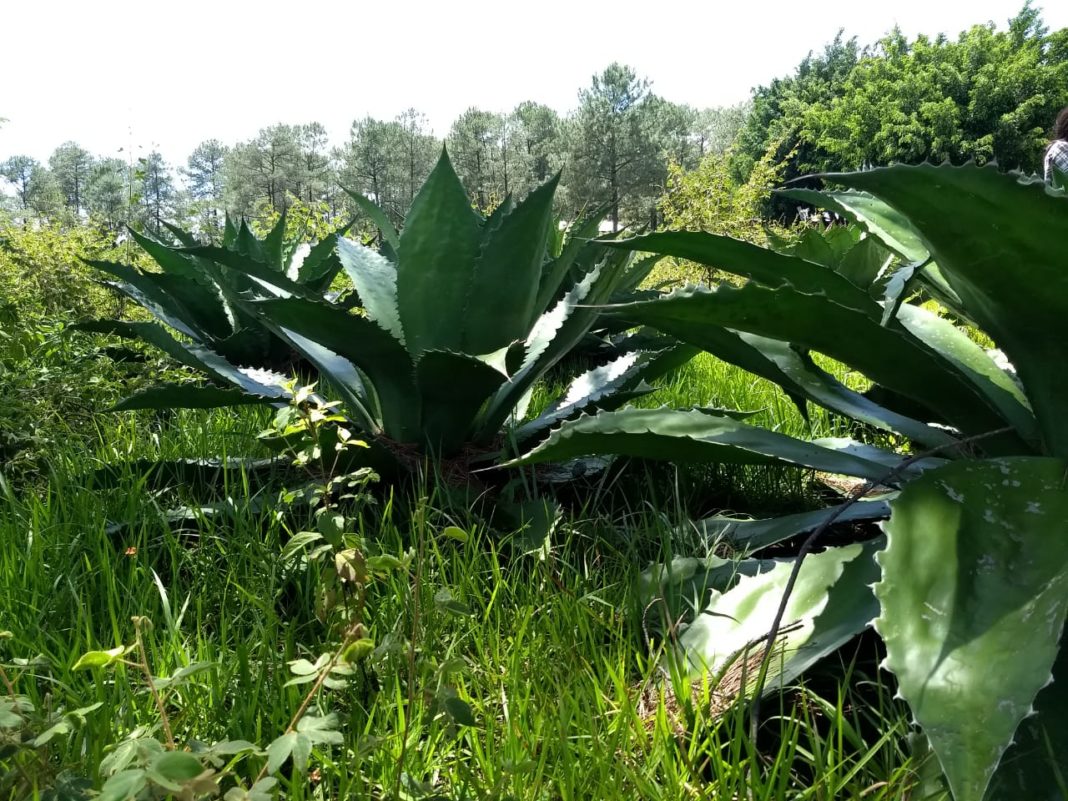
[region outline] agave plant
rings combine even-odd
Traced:
[[[1059,710],[1068,682],[1068,663],[1058,647],[1068,603],[1068,377],[1061,364],[1068,349],[1068,197],[1037,182],[987,168],[922,165],[822,176],[847,190],[786,193],[845,214],[865,230],[866,249],[896,254],[897,270],[872,283],[870,270],[849,274],[840,268],[852,249],[833,257],[810,241],[793,253],[778,253],[703,233],[662,233],[605,245],[683,257],[749,278],[744,286],[694,287],[613,310],[632,324],[649,325],[780,384],[790,395],[909,439],[920,454],[928,448],[938,456],[901,472],[887,459],[882,498],[776,520],[742,521],[719,517],[697,523],[701,531],[752,551],[818,528],[838,514],[851,521],[886,518],[883,537],[825,551],[798,564],[795,559],[683,560],[648,573],[648,593],[692,609],[676,653],[689,670],[722,676],[734,662],[751,658],[775,617],[791,572],[798,575],[783,621],[792,624],[775,654],[774,667],[784,682],[871,623],[886,644],[886,664],[925,733],[956,801],[1068,797],[1068,726]],[[694,452],[714,424],[691,417],[683,430],[673,412],[638,420],[624,410],[565,423],[521,462],[583,453],[593,432],[614,424],[631,435],[613,440],[612,448],[645,456],[666,455],[672,442]],[[853,393],[816,365],[812,351],[831,356],[874,381],[876,393]],[[974,322],[1004,352],[1011,368],[974,342],[959,322]],[[941,300],[945,316],[913,302],[916,288]],[[783,459],[785,447],[774,447],[768,455]]]
[[[93,260],[87,263],[113,277],[104,283],[147,309],[160,323],[103,320],[79,323],[78,329],[144,339],[182,363],[206,373],[217,385],[198,387],[188,385],[159,387],[125,400],[117,409],[169,406],[211,406],[248,402],[268,402],[285,396],[283,373],[295,366],[300,356],[289,344],[269,332],[232,298],[271,295],[279,284],[300,295],[319,297],[326,291],[342,267],[336,255],[336,243],[348,226],[312,246],[285,237],[286,219],[284,212],[265,238],[256,237],[243,219],[237,224],[227,217],[221,246],[200,244],[193,235],[174,226],[167,226],[179,244],[169,244],[151,236],[131,231],[132,237],[153,260],[159,271],[148,271],[124,264]],[[232,383],[238,390],[224,389]]]
[[[585,222],[559,247],[552,214],[556,177],[517,204],[508,199],[487,218],[474,211],[445,152],[415,199],[400,234],[366,197],[358,200],[382,230],[383,246],[377,251],[342,236],[316,246],[300,265],[288,264],[275,231],[261,244],[240,232],[227,246],[168,248],[144,237],[140,241],[168,272],[148,275],[117,265],[99,265],[126,280],[120,288],[194,343],[180,342],[160,327],[127,323],[108,326],[144,336],[231,389],[204,388],[204,400],[169,386],[130,398],[121,408],[236,400],[271,401],[281,398],[281,377],[263,370],[249,371],[232,348],[234,333],[219,337],[202,324],[209,307],[213,324],[240,319],[244,336],[282,343],[313,367],[323,385],[339,395],[347,418],[381,454],[468,460],[475,454],[489,455],[511,444],[535,442],[557,424],[588,410],[613,408],[651,389],[646,381],[688,359],[695,351],[670,339],[639,334],[620,342],[616,357],[577,376],[564,395],[533,419],[524,419],[534,385],[591,332],[613,293],[634,283],[638,266],[629,252],[586,242],[597,221]],[[337,266],[349,277],[359,310],[322,292]],[[188,284],[200,280],[209,291]]]

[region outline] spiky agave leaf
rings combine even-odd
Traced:
[[[892,503],[885,550],[877,556],[883,574],[874,591],[881,607],[876,627],[887,646],[885,666],[896,675],[901,693],[925,732],[943,768],[956,801],[981,801],[1000,761],[1022,721],[1032,713],[1036,695],[1050,680],[1068,605],[1068,540],[1064,535],[1068,512],[1067,464],[1061,460],[1023,457],[980,461],[960,461],[928,473],[907,485]],[[1045,788],[1054,787],[1053,772],[1047,765]],[[1053,755],[1064,771],[1064,752]]]

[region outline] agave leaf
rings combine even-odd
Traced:
[[[341,269],[342,265],[337,253],[338,243],[351,227],[354,221],[351,221],[341,229],[325,237],[311,248],[296,272],[295,280],[299,283],[310,287],[320,293],[325,292],[334,278]]]
[[[1044,801],[1064,801],[1068,796],[1068,718],[1063,714],[1068,705],[1068,649],[1061,647],[1052,671],[1053,682],[1040,691],[1034,704],[1037,714],[1024,720],[1015,734],[1015,741],[1000,762],[986,797],[986,801],[1017,801],[1021,799],[1034,799]]]
[[[710,543],[724,541],[735,547],[751,552],[774,545],[792,538],[815,530],[834,517],[833,525],[837,525],[886,519],[890,513],[889,504],[884,500],[858,502],[843,506],[836,506],[808,512],[797,513],[769,519],[747,519],[718,515],[692,522],[689,526]]]
[[[591,326],[600,313],[598,306],[607,300],[615,286],[626,263],[626,258],[608,258],[595,267],[550,310],[540,317],[527,337],[525,356],[519,368],[508,383],[497,393],[483,417],[483,424],[476,438],[484,442],[494,438],[521,400],[540,377],[575,347],[589,331]]]
[[[155,346],[182,364],[202,372],[221,383],[230,383],[253,395],[274,398],[283,398],[288,394],[283,385],[287,379],[283,376],[261,369],[236,367],[214,352],[198,345],[180,342],[157,323],[102,320],[79,325],[81,329],[139,339]]]
[[[211,245],[185,249],[184,252],[191,254],[251,277],[261,286],[265,286],[272,294],[279,296],[289,295],[310,300],[321,300],[321,294],[287,277],[281,270],[277,270],[265,263],[236,251]]]
[[[117,277],[119,282],[108,282],[108,285],[129,297],[163,322],[185,335],[198,340],[205,338],[204,332],[197,329],[190,313],[177,299],[165,293],[154,279],[132,267],[118,263],[96,260],[85,260],[88,265]]]
[[[784,629],[776,642],[764,693],[781,690],[817,661],[859,634],[879,612],[869,585],[879,576],[873,555],[881,540],[827,549],[804,560],[783,617]],[[759,661],[765,649],[765,638],[776,615],[795,559],[759,561],[749,570],[745,561],[738,566],[738,578],[729,589],[702,588],[691,583],[690,596],[701,600],[692,621],[681,634],[670,657],[679,659],[692,677],[708,674],[719,678],[729,669],[747,677],[735,687],[720,687],[721,691],[747,692],[759,674]]]
[[[825,191],[798,188],[778,190],[777,194],[822,208],[834,211],[854,221],[908,262],[925,262],[930,254],[920,236],[905,215],[870,194],[862,192]]]
[[[200,272],[190,258],[182,253],[179,249],[170,247],[147,235],[129,229],[129,232],[137,243],[149,254],[165,273],[192,279],[200,277]]]
[[[838,272],[854,284],[863,289],[867,290],[876,280],[879,275],[892,263],[894,256],[879,240],[872,236],[867,236],[859,242],[845,254],[837,268]]]
[[[248,304],[268,326],[277,328],[282,336],[296,334],[350,362],[367,374],[376,394],[384,430],[392,438],[402,442],[415,442],[419,431],[419,402],[411,360],[401,343],[372,320],[354,315],[336,307],[297,298],[259,300]],[[352,386],[351,376],[330,376],[336,383]]]
[[[646,252],[686,259],[749,278],[768,287],[791,286],[801,292],[824,295],[842,305],[874,317],[882,311],[868,295],[836,272],[816,263],[723,236],[702,232],[662,232],[628,239],[600,242],[607,247]]]
[[[524,198],[513,210],[501,216],[497,225],[491,228],[488,223],[481,251],[474,264],[467,291],[463,352],[482,354],[493,352],[527,336],[532,321],[541,310],[535,306],[552,214],[553,198],[559,178],[559,174]]]
[[[482,225],[485,234],[499,227],[504,218],[511,213],[516,207],[514,199],[511,193],[508,193],[501,203],[487,216]]]
[[[827,472],[855,476],[877,481],[886,478],[887,467],[865,458],[819,446],[705,411],[675,411],[667,409],[635,409],[631,408],[584,417],[565,423],[535,448],[506,466],[555,461],[592,454],[612,454],[680,462],[713,462],[739,464],[776,464],[808,467]]]
[[[139,409],[210,408],[243,405],[277,403],[278,397],[266,397],[253,395],[239,389],[220,388],[211,386],[198,386],[186,384],[165,384],[142,390],[112,406],[108,411],[123,411]]]
[[[230,214],[226,211],[224,219],[224,227],[222,241],[223,247],[229,248],[233,246],[237,239],[238,231]]]
[[[256,238],[248,225],[246,220],[242,219],[239,223],[236,237],[232,246],[232,252],[243,256],[260,264],[269,266],[270,262],[261,241]]]
[[[467,303],[472,268],[478,256],[481,243],[480,217],[472,209],[466,193],[444,150],[440,159],[414,200],[401,236],[398,250],[397,283],[400,316],[408,349],[414,357],[426,350],[462,351],[464,334],[467,324]]]
[[[1022,438],[1037,449],[1040,437],[1036,422],[1026,397],[1012,378],[994,362],[987,352],[951,322],[923,308],[903,303],[898,312],[897,318],[912,335],[956,365],[1016,429]]]
[[[172,233],[173,236],[183,245],[189,247],[197,246],[201,243],[193,234],[165,221],[162,221],[163,226]]]
[[[597,235],[600,223],[606,214],[605,210],[600,210],[576,222],[569,228],[566,243],[558,256],[545,264],[535,306],[539,312],[544,311],[558,295],[562,285],[582,249],[593,250],[589,240]]]
[[[928,473],[907,485],[891,505],[887,547],[878,557],[883,579],[874,588],[882,610],[875,626],[888,647],[885,666],[896,674],[900,689],[940,761],[956,801],[981,801],[1000,759],[1042,688],[1049,682],[1068,603],[1068,541],[1063,532],[1068,515],[1068,490],[1065,485],[1067,464],[1059,459],[1021,458],[957,462]]]
[[[772,246],[775,251],[784,255],[788,255],[821,265],[832,270],[836,270],[843,254],[839,253],[831,246],[822,229],[818,230],[812,227],[805,227],[798,240],[790,241],[782,246]],[[837,230],[832,228],[827,231]]]
[[[644,369],[654,357],[654,352],[630,351],[608,363],[591,369],[574,379],[563,397],[549,405],[537,418],[518,427],[515,431],[515,440],[522,442],[546,433],[554,426],[583,412],[588,412],[606,398],[617,398],[621,394],[635,387],[645,378]]]
[[[278,219],[263,241],[262,246],[262,251],[267,265],[279,272],[284,272],[284,253],[286,222],[287,214],[284,206]]]
[[[361,194],[349,189],[343,190],[353,199],[357,206],[372,222],[379,230],[383,238],[395,252],[400,249],[400,238],[395,228],[389,220],[384,211],[373,201]]]
[[[737,337],[774,365],[789,380],[784,388],[797,397],[806,398],[826,408],[880,429],[900,433],[925,446],[936,447],[950,444],[956,439],[944,430],[897,413],[875,403],[861,394],[851,390],[816,364],[808,353],[792,347],[787,343],[751,334],[737,334]],[[774,380],[774,371],[766,370],[758,373]]]
[[[771,289],[750,283],[742,287],[720,287],[712,291],[697,288],[677,291],[661,299],[615,306],[615,312],[631,321],[649,325],[701,347],[700,326],[716,325],[786,342],[824,353],[861,371],[872,380],[929,408],[935,416],[941,416],[966,433],[983,433],[1004,427],[1004,420],[994,406],[956,368],[913,337],[897,322],[885,328],[866,314],[815,295],[798,292],[789,287]],[[1015,436],[1006,435],[984,441],[984,446],[1018,453],[1027,446]],[[899,417],[893,424],[882,414],[868,408],[872,419],[884,418],[884,427],[903,424]],[[858,410],[862,404],[855,398],[848,399]],[[830,391],[821,394],[830,401]]]
[[[1024,385],[1050,454],[1068,457],[1068,415],[1064,414],[1064,398],[1068,396],[1068,371],[1058,368],[1068,347],[1068,283],[1063,244],[1068,238],[1068,199],[1048,193],[1040,180],[1022,180],[990,168],[921,165],[913,167],[898,166],[850,174],[827,174],[825,179],[873,193],[905,216],[921,235],[968,316],[980,324],[1012,361]]]
[[[425,351],[415,366],[416,383],[422,402],[421,423],[424,435],[431,450],[447,456],[455,452],[469,437],[480,409],[506,379],[505,375],[478,358],[464,354],[436,351]]]
[[[634,293],[639,291],[639,287],[646,279],[655,267],[663,258],[660,254],[653,254],[640,258],[635,258],[629,263],[615,293],[622,295]]]
[[[406,344],[398,306],[396,268],[389,260],[372,250],[342,237],[338,242],[338,255],[347,275],[352,282],[367,316],[388,332],[401,344]]]

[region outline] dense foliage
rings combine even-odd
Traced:
[[[1042,153],[1054,117],[1068,102],[1068,30],[1050,32],[1043,26],[1039,11],[1028,5],[1001,31],[992,24],[975,26],[954,38],[920,36],[911,42],[897,29],[872,46],[864,47],[840,34],[822,53],[809,56],[792,75],[755,90],[752,112],[738,138],[735,168],[745,177],[773,143],[780,142],[779,155],[788,165],[783,177],[790,179],[809,173],[895,163],[993,161],[1004,169],[1040,170]]]

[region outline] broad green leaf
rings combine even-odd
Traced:
[[[267,763],[266,768],[269,775],[276,774],[281,767],[291,756],[297,743],[298,735],[296,731],[283,734],[270,743],[267,749]]]
[[[465,304],[464,337],[461,348],[464,352],[479,355],[493,352],[525,338],[535,317],[542,311],[535,306],[544,261],[555,190],[559,179],[558,175],[533,191],[510,212],[502,216],[498,225],[491,228],[487,225],[481,249],[470,274]]]
[[[712,347],[705,348],[722,359],[744,366],[764,377],[777,381],[777,371],[788,380],[780,385],[793,397],[806,398],[823,407],[883,430],[899,433],[929,448],[951,444],[956,439],[946,431],[881,406],[860,393],[851,390],[815,363],[810,355],[781,341],[744,333],[734,334],[738,339],[773,365],[775,369],[769,369],[747,354],[744,364],[737,362],[738,347],[727,347],[734,342],[719,332],[707,331],[711,326],[697,326],[689,340],[697,344],[701,340]]]
[[[165,273],[184,278],[194,280],[200,276],[200,271],[196,266],[193,260],[179,250],[164,244],[149,235],[139,233],[132,229],[127,229],[140,247],[147,252]]]
[[[313,743],[308,735],[301,733],[294,733],[294,737],[290,754],[294,769],[299,773],[303,774],[307,772],[309,762]]]
[[[515,431],[516,440],[521,442],[540,435],[567,419],[597,407],[599,402],[607,398],[616,398],[636,386],[645,377],[643,370],[654,358],[654,353],[631,351],[608,363],[591,369],[574,379],[563,397],[549,405],[537,418],[518,427]]]
[[[224,228],[222,240],[223,246],[229,248],[233,246],[236,241],[238,232],[232,217],[226,211],[224,219]]]
[[[784,628],[776,643],[764,692],[779,691],[817,661],[860,633],[878,613],[878,607],[869,585],[879,576],[873,555],[880,541],[830,548],[804,559],[783,619]],[[762,562],[758,569],[746,570],[744,563],[737,568],[741,574],[727,590],[711,589],[689,626],[679,636],[674,656],[680,657],[692,677],[708,674],[718,678],[730,669],[747,675],[746,686],[720,687],[723,692],[745,692],[756,679],[766,636],[772,625],[795,562],[792,558]]]
[[[1021,458],[955,462],[909,483],[891,504],[887,548],[878,557],[883,579],[874,587],[882,610],[875,625],[887,646],[886,667],[895,673],[901,693],[929,739],[957,801],[981,801],[993,773],[1023,719],[1030,714],[1037,694],[1049,682],[1068,603],[1068,538],[1064,537],[1068,510],[1067,463],[1057,459]]]
[[[575,263],[581,251],[593,252],[597,246],[588,241],[597,235],[600,223],[604,218],[606,211],[602,209],[574,223],[568,230],[566,243],[558,256],[545,264],[536,302],[535,308],[539,314],[544,312],[559,294],[567,276]]]
[[[339,241],[351,227],[354,221],[350,222],[337,231],[325,237],[319,242],[310,248],[308,253],[296,270],[295,280],[299,283],[309,286],[319,292],[323,292],[328,288],[334,277],[342,267],[337,250]]]
[[[154,678],[153,683],[157,690],[163,690],[180,684],[190,677],[207,671],[214,667],[215,663],[206,661],[192,663],[174,670],[170,676],[161,678]]]
[[[819,264],[728,237],[702,232],[661,232],[624,240],[600,241],[606,247],[646,252],[686,259],[749,278],[768,287],[791,286],[801,292],[821,294],[838,303],[869,315],[875,315],[880,311],[868,295],[836,272]]]
[[[159,325],[154,323],[101,320],[81,325],[82,329],[134,338],[139,338],[157,347],[182,364],[205,373],[221,383],[231,383],[254,395],[279,398],[286,397],[287,393],[283,385],[287,379],[283,376],[264,370],[235,367],[217,354],[200,346],[180,342]]]
[[[474,439],[480,442],[488,442],[496,438],[502,426],[537,380],[569,353],[581,342],[601,313],[599,307],[608,300],[618,283],[627,263],[627,256],[622,253],[609,254],[599,265],[594,267],[549,311],[539,317],[526,340],[524,358],[519,368],[493,399],[482,418],[482,427]]]
[[[372,250],[342,237],[338,242],[338,256],[360,299],[361,304],[368,317],[388,332],[403,345],[405,340],[398,307],[396,268],[389,260]]]
[[[110,407],[109,411],[123,411],[141,409],[213,408],[242,405],[277,403],[278,397],[265,397],[249,394],[245,391],[237,389],[227,389],[210,386],[199,386],[187,384],[165,384],[142,390]]]
[[[708,542],[724,541],[737,548],[752,552],[813,531],[823,525],[836,513],[833,525],[880,520],[889,518],[890,508],[886,501],[864,501],[807,512],[796,513],[768,519],[749,519],[718,515],[692,522],[689,526]]]
[[[129,801],[135,798],[146,786],[148,782],[148,777],[146,771],[142,769],[123,770],[110,777],[103,785],[96,801]]]
[[[994,167],[897,166],[857,173],[825,175],[825,179],[873,193],[903,215],[921,235],[946,280],[959,297],[967,315],[976,322],[993,338],[1015,367],[1026,390],[1050,454],[1068,457],[1068,414],[1064,414],[1064,400],[1068,395],[1068,371],[1059,368],[1068,349],[1068,274],[1063,243],[1068,240],[1068,198],[1048,193],[1042,182],[999,173]]]
[[[175,792],[180,791],[184,783],[197,777],[205,770],[197,757],[190,753],[179,751],[171,751],[160,755],[153,759],[149,767],[149,776],[157,783]]]
[[[366,563],[369,570],[380,573],[387,573],[404,567],[404,562],[396,557],[388,554],[372,556],[367,558]]]
[[[440,159],[414,200],[408,215],[398,248],[397,285],[400,317],[409,351],[414,355],[430,350],[462,351],[467,318],[467,304],[472,270],[481,245],[480,216],[473,211],[466,193],[444,150]]]
[[[268,265],[268,259],[264,251],[262,242],[255,237],[245,219],[241,219],[238,226],[236,237],[232,245],[228,249],[239,255],[255,261],[263,265]]]
[[[374,434],[380,432],[382,427],[379,399],[363,373],[349,360],[307,337],[287,328],[275,327],[270,321],[264,324],[273,331],[316,367],[320,374],[327,377],[346,405],[346,411],[355,424],[367,432]],[[333,429],[323,429],[324,434]]]
[[[221,756],[230,756],[247,752],[254,752],[258,750],[255,744],[245,740],[221,741],[214,744],[208,749],[210,753]]]
[[[341,744],[344,740],[343,735],[337,730],[338,724],[338,717],[334,712],[323,716],[304,715],[297,724],[297,731],[309,738],[310,742],[322,744]]]
[[[874,381],[929,408],[933,416],[940,416],[970,435],[1004,428],[1005,421],[994,407],[957,368],[912,336],[897,322],[885,327],[867,315],[819,296],[798,292],[787,286],[773,289],[750,284],[743,287],[720,287],[711,291],[698,288],[676,291],[660,299],[613,306],[616,313],[630,321],[646,324],[699,346],[700,326],[719,326],[793,344],[825,354],[858,370]],[[1027,447],[1017,437],[1006,435],[984,441],[984,446],[1018,453]],[[873,422],[881,415],[871,408]],[[886,420],[883,427],[894,427]]]
[[[191,233],[184,230],[166,221],[162,221],[163,226],[183,245],[191,247],[201,244],[199,240]]]
[[[113,649],[89,651],[80,656],[71,669],[76,670],[107,667],[120,660],[128,652],[128,648],[124,646],[119,646]]]
[[[592,454],[612,454],[680,462],[712,462],[740,464],[779,464],[809,467],[828,472],[856,476],[877,481],[886,478],[887,467],[870,460],[816,445],[704,411],[675,411],[664,408],[648,410],[631,408],[589,416],[565,423],[534,449],[506,466],[561,460]]]
[[[464,529],[457,526],[446,526],[442,531],[442,536],[460,543],[467,543],[470,539],[470,535],[467,530]]]
[[[853,284],[866,290],[873,284],[880,273],[889,266],[893,259],[893,254],[888,250],[873,236],[867,236],[859,242],[845,254],[837,267],[837,271]]]
[[[203,339],[203,332],[196,327],[191,314],[179,301],[162,290],[154,276],[147,275],[130,266],[116,263],[97,260],[85,260],[90,266],[115,276],[119,282],[107,282],[107,285],[125,294],[148,311],[158,319],[185,335],[195,339]],[[76,327],[86,330],[91,330],[84,322]]]

